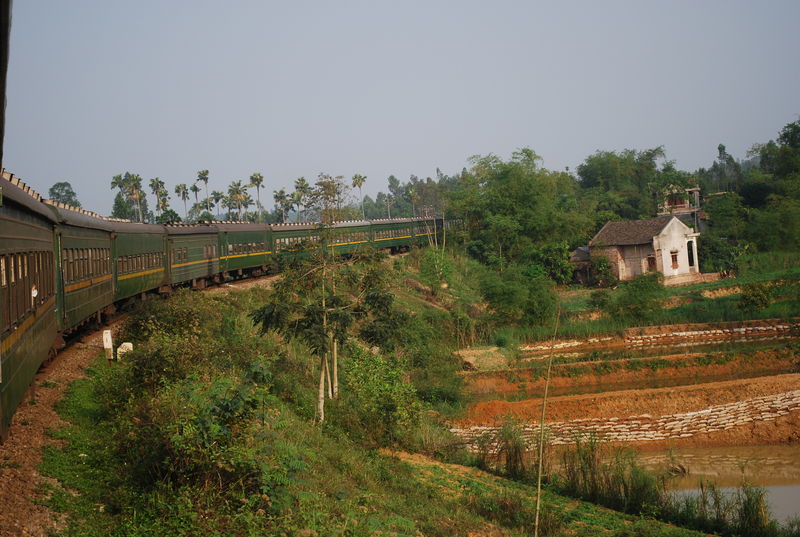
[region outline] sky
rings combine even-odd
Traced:
[[[14,2],[8,76],[4,167],[44,194],[55,181],[70,181],[84,207],[108,215],[113,199],[111,176],[127,171],[164,180],[172,193],[175,184],[194,182],[198,169],[210,170],[209,189],[225,190],[230,182],[263,173],[268,195],[303,175],[312,182],[320,172],[349,177],[356,173],[368,176],[364,194],[386,190],[386,177],[435,176],[437,167],[447,174],[459,173],[472,155],[492,153],[507,159],[518,147],[532,147],[548,169],[574,169],[595,150],[647,149],[661,145],[679,168],[690,171],[711,165],[721,142],[738,159],[754,144],[776,138],[782,126],[800,118],[800,1],[562,1],[335,1],[69,0],[18,0]]]

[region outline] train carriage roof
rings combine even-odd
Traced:
[[[56,217],[50,209],[43,204],[41,196],[18,178],[9,172],[3,171],[0,180],[0,187],[2,187],[2,197],[35,213],[51,222],[57,222]]]
[[[270,224],[269,226],[272,231],[279,232],[304,231],[311,230],[316,230],[320,229],[320,224],[316,222],[309,222],[305,223],[286,223]]]
[[[214,224],[220,232],[266,232],[270,226],[266,224],[249,223],[220,222],[216,222]]]
[[[94,229],[111,232],[114,222],[105,218],[98,214],[83,210],[50,200],[43,200],[55,215],[59,223],[77,227]]]
[[[168,235],[180,235],[203,234],[214,234],[218,233],[218,224],[201,223],[199,224],[172,224],[164,226]]]
[[[138,233],[157,234],[164,235],[165,231],[164,226],[156,224],[136,223],[132,222],[112,221],[113,231],[119,233]]]
[[[432,217],[425,218],[423,217],[416,217],[412,218],[402,218],[380,219],[373,220],[370,222],[374,225],[387,224],[408,223],[419,222],[431,221],[435,219]]]

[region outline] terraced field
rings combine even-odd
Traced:
[[[765,320],[709,325],[679,325],[628,329],[623,336],[560,341],[522,347],[518,355],[508,358],[493,348],[463,353],[469,370],[463,374],[474,402],[463,421],[452,424],[452,431],[469,442],[493,431],[506,416],[514,416],[526,423],[526,437],[538,436],[548,358],[552,352],[553,361],[545,423],[553,444],[572,443],[576,434],[593,433],[613,442],[632,443],[645,450],[676,446],[705,446],[789,443],[800,442],[800,359],[799,355],[800,321]]]

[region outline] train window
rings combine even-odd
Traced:
[[[0,256],[0,287],[6,287],[7,285],[6,264],[6,260],[5,256]]]

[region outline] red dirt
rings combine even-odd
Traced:
[[[696,385],[636,390],[611,391],[595,394],[562,396],[548,399],[546,421],[563,421],[588,418],[606,418],[648,414],[655,416],[700,410],[711,406],[730,403],[764,395],[780,393],[797,389],[800,384],[800,374],[786,374],[775,376],[715,382]],[[468,411],[464,424],[475,425],[496,425],[508,414],[527,421],[539,420],[541,414],[541,397],[519,401],[504,401],[498,400],[475,403]]]
[[[588,387],[596,387],[601,392],[604,385],[613,390],[614,385],[639,383],[646,385],[649,380],[662,380],[670,378],[703,378],[713,377],[722,380],[731,380],[748,376],[763,376],[770,373],[782,374],[797,369],[797,357],[793,352],[786,350],[780,351],[758,351],[746,359],[735,359],[725,364],[712,364],[703,366],[663,367],[655,371],[646,368],[636,371],[623,370],[604,375],[558,376],[558,371],[569,366],[555,366],[553,375],[550,382],[551,393],[562,393]],[[468,393],[477,396],[493,394],[499,397],[513,396],[522,393],[537,395],[544,392],[544,378],[534,379],[531,371],[514,370],[471,373],[465,374]],[[694,354],[680,354],[658,357],[672,361],[678,361]],[[602,362],[590,362],[589,365]]]
[[[65,425],[54,409],[71,382],[85,375],[85,368],[102,350],[102,330],[84,337],[81,341],[73,344],[59,354],[55,360],[40,371],[12,420],[9,438],[0,448],[0,537],[36,536],[43,537],[62,530],[66,525],[65,518],[40,504],[44,497],[42,491],[43,485],[55,482],[39,474],[37,467],[41,463],[43,447],[57,443],[47,435],[47,431]],[[110,327],[114,331],[118,321]]]

